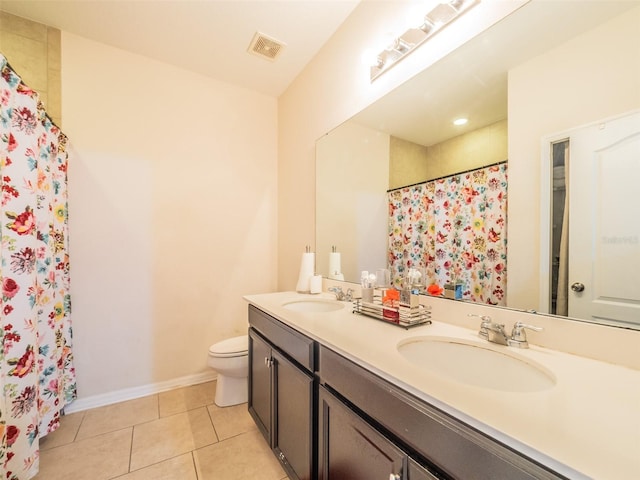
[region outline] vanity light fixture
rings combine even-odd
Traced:
[[[401,60],[447,25],[451,23],[471,8],[478,4],[481,0],[448,0],[438,4],[421,19],[417,22],[418,26],[407,30],[376,56],[374,60],[370,66],[370,81],[374,80]]]

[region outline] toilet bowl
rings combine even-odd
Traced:
[[[244,335],[227,339],[216,343],[210,346],[208,357],[208,365],[217,371],[217,377],[215,399],[215,404],[221,407],[236,405],[247,402],[248,396],[248,387],[247,383],[248,371],[248,336]]]

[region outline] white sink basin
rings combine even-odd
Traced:
[[[504,347],[498,349],[484,348],[482,345],[448,337],[418,337],[401,342],[397,347],[400,354],[408,360],[421,368],[462,383],[489,389],[512,392],[535,392],[552,388],[555,384],[555,376],[544,367],[521,356],[515,355]]]
[[[345,305],[337,300],[309,299],[299,300],[288,302],[283,304],[283,307],[291,311],[315,313],[322,313],[336,311],[342,309]]]

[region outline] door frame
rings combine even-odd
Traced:
[[[551,290],[552,278],[552,209],[553,187],[553,145],[569,140],[570,132],[583,127],[579,127],[570,130],[543,137],[541,144],[541,169],[540,184],[541,188],[540,199],[540,255],[539,298],[538,313],[550,314],[552,294]],[[572,146],[569,142],[569,153]]]

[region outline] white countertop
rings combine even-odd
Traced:
[[[479,338],[477,332],[431,318],[432,324],[406,329],[353,313],[351,302],[341,302],[345,307],[337,311],[320,313],[296,312],[284,308],[283,304],[294,300],[328,298],[334,295],[306,295],[293,292],[276,293],[244,296],[247,301],[290,326],[409,392],[570,478],[591,478],[599,480],[640,480],[640,371],[532,345],[529,349],[518,349],[492,344]],[[397,345],[406,339],[425,336],[450,337],[498,350],[542,366],[553,374],[556,383],[551,389],[535,392],[504,392],[460,383],[419,367],[405,359],[397,350]]]

